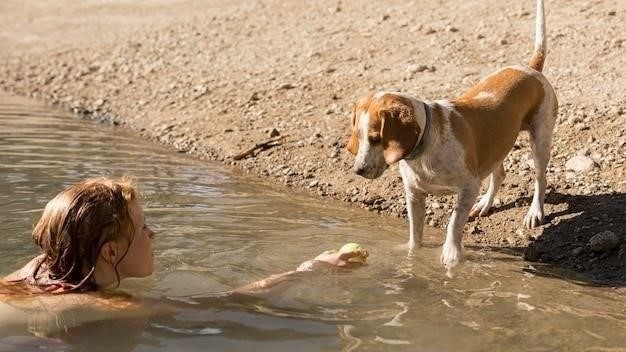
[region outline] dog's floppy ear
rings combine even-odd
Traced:
[[[381,134],[382,144],[384,151],[383,153],[386,164],[390,165],[402,159],[408,155],[418,141],[420,130],[415,117],[413,108],[401,103],[396,103],[383,110],[379,111],[379,116],[381,120]]]
[[[354,155],[356,155],[358,151],[359,144],[358,137],[358,131],[355,125],[356,125],[356,108],[357,106],[355,105],[352,110],[351,121],[351,133],[346,147],[349,152]]]

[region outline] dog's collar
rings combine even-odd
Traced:
[[[419,135],[416,144],[412,150],[404,159],[409,160],[417,158],[421,154],[423,150],[424,143],[423,138],[428,128],[430,123],[431,117],[430,107],[426,103],[422,102],[425,114],[424,115],[424,120],[422,125],[421,123],[421,130]]]

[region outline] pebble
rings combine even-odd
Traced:
[[[580,155],[576,155],[568,160],[565,165],[567,170],[573,171],[579,173],[589,172],[594,169],[597,165],[594,160],[586,156]]]
[[[572,257],[573,256],[577,256],[582,252],[584,248],[582,247],[578,247],[574,248],[571,252]]]
[[[413,64],[409,64],[406,69],[407,73],[413,74],[414,73],[426,71],[428,68],[428,66],[427,65],[419,64],[421,65]]]
[[[594,251],[599,252],[604,252],[609,251],[615,248],[619,244],[620,240],[618,236],[613,232],[608,230],[606,231],[600,232],[596,234],[589,240],[588,244],[590,248]]]

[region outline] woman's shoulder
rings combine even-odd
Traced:
[[[63,311],[77,309],[84,309],[104,311],[133,310],[141,308],[143,305],[141,300],[124,293],[118,292],[109,293],[97,292],[54,294],[45,291],[33,292],[19,291],[11,288],[10,284],[0,283],[0,288],[6,288],[6,290],[0,290],[0,302],[11,305],[12,307],[24,310],[30,310],[49,309]]]
[[[28,281],[29,278],[33,277],[36,270],[43,260],[43,256],[38,256],[29,261],[26,265],[3,278],[0,278],[0,300],[3,301],[11,297],[29,295],[37,291]]]
[[[37,270],[41,265],[45,256],[43,254],[36,257],[31,260],[21,268],[6,276],[3,280],[7,282],[13,282],[25,280],[31,277],[34,277],[34,275]]]
[[[29,326],[29,331],[45,336],[50,333],[56,333],[61,329],[66,329],[86,323],[112,319],[137,318],[145,319],[151,315],[152,311],[140,301],[124,294],[103,294],[99,292],[56,294],[50,294],[44,293],[25,296],[12,296],[5,299],[0,298],[0,330],[7,324],[15,324],[37,322],[33,327]],[[64,323],[59,326],[59,322]]]

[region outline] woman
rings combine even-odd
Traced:
[[[155,234],[147,225],[136,187],[129,179],[115,180],[104,178],[94,178],[80,182],[69,187],[60,193],[48,203],[33,232],[33,240],[42,249],[42,253],[23,267],[0,281],[0,297],[12,296],[19,293],[29,294],[42,293],[50,294],[100,292],[119,285],[122,279],[134,277],[139,278],[149,276],[153,271],[153,259],[152,244]],[[222,297],[234,294],[255,294],[267,292],[271,288],[293,276],[299,271],[308,271],[320,266],[316,264],[344,267],[357,264],[350,262],[351,258],[367,256],[367,252],[361,249],[344,253],[326,251],[311,261],[303,263],[297,270],[271,276],[265,279],[221,295]]]

